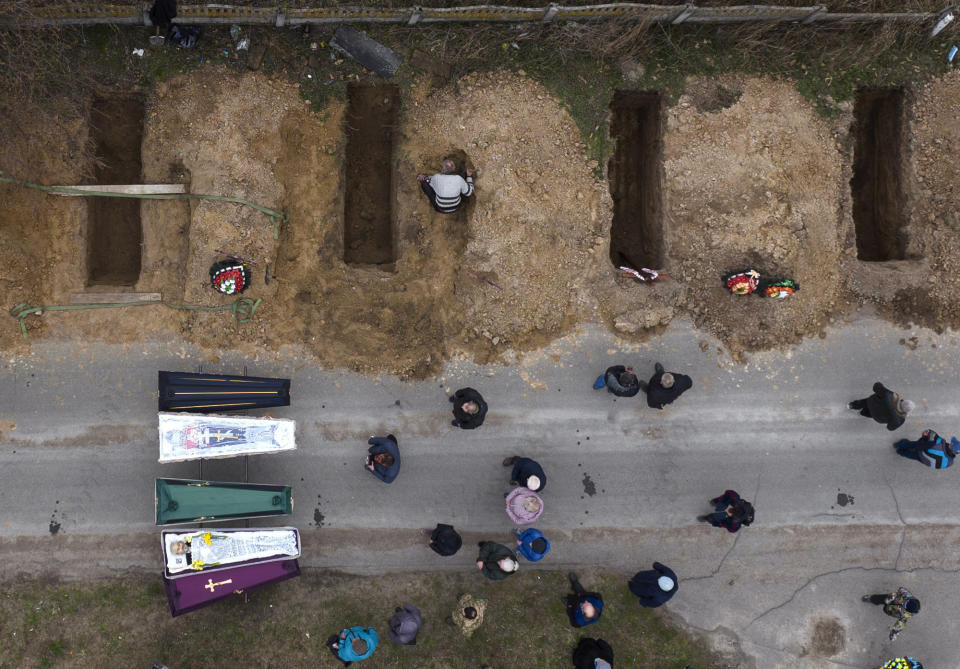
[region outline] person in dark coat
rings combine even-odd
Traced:
[[[898,454],[903,457],[916,460],[929,467],[936,469],[944,469],[952,465],[957,454],[960,454],[960,442],[956,437],[952,437],[949,443],[932,430],[928,429],[923,432],[921,437],[918,441],[900,440],[894,444]]]
[[[580,628],[595,623],[602,614],[603,606],[602,596],[595,592],[587,592],[580,583],[575,573],[571,571],[568,576],[574,592],[562,597],[570,623],[573,627]]]
[[[639,598],[640,605],[645,607],[656,608],[667,602],[678,591],[678,581],[675,573],[669,568],[658,562],[654,562],[652,570],[638,572],[628,583],[629,590]]]
[[[385,483],[392,483],[398,475],[400,468],[400,458],[397,439],[390,433],[386,438],[372,437],[367,442],[370,446],[365,464],[366,468],[375,476]]]
[[[582,637],[573,651],[573,664],[575,669],[606,669],[613,666],[613,651],[610,645],[602,639],[596,638]]]
[[[503,460],[503,466],[507,467],[512,465],[511,478],[510,483],[513,485],[521,485],[535,492],[541,491],[545,488],[546,482],[546,476],[541,466],[536,461],[525,457],[511,456]]]
[[[898,394],[888,389],[880,382],[876,382],[873,387],[873,394],[866,398],[848,403],[848,409],[859,411],[860,415],[873,418],[876,422],[886,424],[888,430],[893,431],[900,427],[904,422],[906,416],[915,406],[912,401],[904,399]]]
[[[620,397],[634,397],[639,391],[640,387],[639,382],[631,367],[627,367],[620,365],[609,367],[594,383],[593,387],[598,390],[606,387],[608,392],[616,395]]]
[[[519,565],[517,555],[507,547],[491,541],[479,542],[479,552],[476,564],[485,576],[492,580],[502,580],[517,571]]]
[[[663,367],[658,361],[655,365],[655,372],[648,383],[638,382],[640,389],[646,393],[648,406],[657,409],[661,409],[675,400],[684,392],[692,387],[692,379],[687,375],[665,372]]]
[[[422,625],[422,616],[420,611],[417,607],[410,604],[405,604],[401,607],[395,608],[395,612],[388,622],[388,636],[396,643],[404,645],[415,645],[417,635]]]
[[[459,427],[463,429],[474,429],[482,425],[486,415],[488,407],[480,393],[474,389],[468,387],[456,391],[453,396],[449,397],[449,401],[453,403],[453,409],[454,419],[451,424],[455,427]]]
[[[423,530],[430,537],[429,542],[429,546],[433,551],[442,556],[451,556],[457,553],[462,545],[462,538],[455,530],[453,526],[446,524],[438,524],[434,530]]]
[[[722,496],[709,500],[715,509],[714,513],[698,516],[697,520],[701,522],[708,522],[715,527],[723,527],[732,533],[737,532],[741,526],[749,526],[754,521],[754,508],[750,503],[742,499],[736,491],[726,490]]]

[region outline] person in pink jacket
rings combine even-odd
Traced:
[[[516,525],[528,525],[533,523],[541,516],[543,509],[543,502],[539,495],[525,487],[517,486],[506,497],[506,512]]]

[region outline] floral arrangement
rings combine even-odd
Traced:
[[[220,261],[212,265],[210,269],[211,286],[219,292],[226,295],[233,295],[241,293],[249,286],[252,276],[250,270],[245,264],[232,261]]]
[[[777,299],[784,299],[794,294],[800,287],[798,283],[790,279],[782,279],[765,284],[762,295]]]
[[[759,285],[760,273],[753,269],[748,269],[742,271],[730,273],[723,277],[722,280],[727,289],[731,292],[737,295],[747,295],[756,291]]]

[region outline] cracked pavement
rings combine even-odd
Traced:
[[[952,621],[960,619],[960,524],[954,519],[958,468],[935,472],[895,454],[891,443],[931,427],[947,437],[959,429],[956,394],[960,345],[955,334],[897,329],[865,312],[786,352],[765,352],[739,365],[711,338],[681,323],[643,344],[626,342],[590,326],[502,365],[478,366],[463,360],[449,361],[441,377],[415,382],[315,368],[293,348],[247,360],[228,352],[202,363],[205,371],[292,377],[293,405],[273,413],[298,420],[297,452],[249,458],[250,481],[292,484],[297,505],[289,521],[303,532],[304,566],[362,573],[473,568],[469,549],[443,560],[424,548],[418,529],[450,521],[463,532],[465,546],[480,539],[509,540],[512,525],[503,511],[503,493],[510,489],[502,458],[515,452],[541,461],[549,479],[540,527],[554,546],[548,558],[529,569],[609,568],[631,573],[658,560],[677,570],[681,589],[665,608],[687,627],[708,634],[718,647],[743,652],[759,669],[845,667],[871,669],[895,654],[911,653],[931,668],[960,667]],[[202,359],[196,351],[175,343],[110,346],[38,340],[30,357],[7,359],[0,374],[0,442],[3,579],[34,569],[40,553],[46,569],[66,578],[104,577],[123,567],[159,570],[158,530],[153,526],[153,477],[197,477],[197,463],[157,464],[156,370],[195,370]],[[592,380],[611,363],[633,364],[642,378],[652,373],[654,361],[692,376],[695,387],[662,413],[591,388]],[[849,400],[866,396],[877,379],[916,402],[918,407],[895,433],[844,408]],[[694,521],[724,488],[735,488],[756,506],[756,522],[734,535]],[[404,465],[396,482],[387,487],[360,469],[368,435],[390,432],[398,437]],[[924,603],[896,642],[886,640],[893,619],[860,600],[860,595],[893,590],[903,584]],[[486,424],[472,432],[451,429],[446,392],[469,385],[483,392],[491,407]],[[242,460],[205,461],[204,478],[238,480]],[[108,537],[119,549],[108,556],[96,549]],[[913,335],[920,341],[916,347],[899,344]]]

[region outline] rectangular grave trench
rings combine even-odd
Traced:
[[[87,285],[132,286],[138,281],[141,269],[142,233],[139,198],[88,197],[87,256]],[[102,185],[131,184],[141,183],[141,147],[143,131],[144,102],[142,97],[135,95],[98,96],[92,100],[90,132],[95,148],[94,183]]]
[[[657,269],[662,267],[664,260],[664,238],[661,213],[662,127],[662,97],[658,91],[628,91],[620,90],[615,92],[611,105],[611,119],[610,134],[616,144],[613,155],[608,164],[608,176],[614,207],[610,244],[610,260],[616,266],[624,265]]]
[[[904,226],[902,165],[904,133],[904,88],[871,88],[858,91],[854,108],[854,156],[853,175],[850,183],[853,202],[853,215],[858,260],[872,262],[906,259],[906,242]]]
[[[394,184],[393,179],[393,152],[396,122],[400,107],[399,87],[393,84],[356,83],[348,86],[348,102],[346,117],[345,183],[344,206],[344,262],[354,265],[376,265],[390,270],[395,260],[395,237],[393,221]]]

